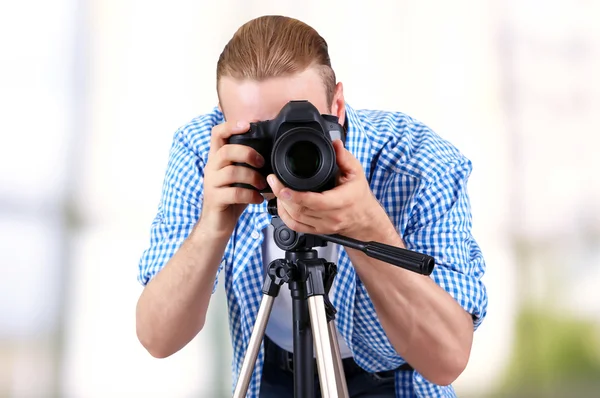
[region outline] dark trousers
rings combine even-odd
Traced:
[[[260,398],[277,398],[294,397],[294,390],[293,371],[290,366],[292,354],[283,350],[265,336],[265,360],[261,384]],[[374,373],[368,373],[358,366],[352,359],[344,359],[344,369],[350,398],[395,398],[395,392],[394,371],[390,371]],[[315,398],[321,398],[318,375],[315,371],[314,381],[315,389]]]

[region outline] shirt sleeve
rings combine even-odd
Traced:
[[[201,213],[203,200],[203,176],[204,164],[202,158],[192,150],[183,130],[179,130],[175,134],[171,148],[157,212],[151,225],[149,245],[143,253],[139,262],[138,281],[144,286],[159,272],[179,248],[191,232]],[[213,294],[216,289],[217,283],[217,278],[214,279]]]
[[[481,280],[485,272],[485,262],[480,248],[472,234],[472,218],[467,183],[472,169],[471,162],[465,157],[448,166],[437,178],[425,184],[418,192],[408,224],[403,237],[408,249],[431,255],[435,260],[435,266],[431,275],[432,279],[451,295],[473,318],[475,330],[482,323],[487,311],[487,294],[485,286]]]

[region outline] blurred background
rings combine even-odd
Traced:
[[[328,41],[335,70],[351,106],[403,111],[425,123],[454,144],[474,162],[470,184],[475,234],[487,258],[488,316],[476,334],[470,364],[454,385],[460,397],[600,397],[600,158],[597,154],[600,141],[600,2],[590,0],[416,1],[255,1],[27,0],[1,2],[0,9],[0,391],[0,397],[230,397],[230,345],[222,283],[211,304],[206,330],[180,352],[162,361],[151,357],[135,339],[135,305],[142,288],[136,280],[139,256],[148,244],[150,224],[155,213],[173,132],[196,115],[209,111],[216,103],[215,65],[222,48],[242,22],[263,14],[283,14],[301,19],[316,28]]]

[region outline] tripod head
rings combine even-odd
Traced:
[[[271,223],[274,228],[274,233],[273,237],[278,247],[287,253],[302,252],[306,252],[315,247],[321,247],[325,246],[330,242],[361,251],[368,256],[385,262],[420,274],[427,275],[431,274],[435,265],[435,261],[433,257],[413,251],[392,246],[372,241],[366,242],[335,234],[331,235],[311,234],[299,233],[292,230],[285,225],[278,215],[277,206],[277,199],[271,199],[268,203],[268,211],[272,218]]]

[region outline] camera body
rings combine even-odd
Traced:
[[[229,138],[228,143],[250,146],[263,156],[265,165],[257,170],[266,178],[270,174],[275,174],[284,185],[296,191],[306,191],[321,192],[334,188],[339,171],[336,160],[335,152],[332,144],[333,140],[338,139],[345,143],[345,132],[335,116],[320,114],[316,107],[306,100],[289,101],[274,119],[251,123],[248,131],[238,135],[234,135]],[[234,186],[256,189],[246,184],[234,184]],[[260,193],[272,193],[271,189],[268,187]],[[252,167],[244,162],[243,166]]]

